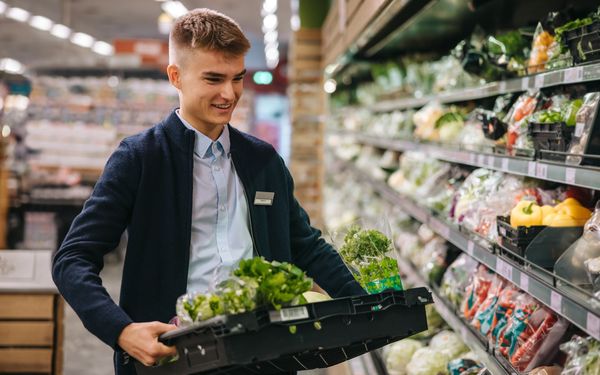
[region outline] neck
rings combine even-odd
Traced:
[[[221,125],[209,124],[202,121],[187,112],[182,108],[180,108],[180,116],[188,122],[192,127],[212,140],[216,141],[222,133],[223,129],[226,124]]]

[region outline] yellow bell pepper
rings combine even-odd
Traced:
[[[557,215],[557,213],[553,213],[555,212],[543,216],[542,225],[546,226],[550,226],[552,222]]]
[[[581,205],[581,203],[577,200],[574,198],[570,197],[568,198],[554,206],[555,210],[558,210],[565,206],[572,205],[582,206]]]
[[[547,205],[543,205],[542,207],[541,205],[542,213],[542,214],[544,218],[548,215],[551,214],[556,213],[555,209],[553,206]]]
[[[552,221],[549,225],[549,226],[554,227],[572,227],[583,226],[586,222],[581,220],[575,219],[568,215],[559,213],[554,216],[554,217]]]
[[[558,209],[557,213],[567,215],[577,220],[586,220],[590,218],[592,214],[590,210],[580,205],[576,204],[568,204],[563,206],[559,209]]]
[[[541,207],[534,202],[530,201],[520,201],[511,211],[510,223],[512,227],[525,226],[527,227],[532,226],[537,226],[542,225],[542,221],[543,217]]]

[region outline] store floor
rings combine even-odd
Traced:
[[[67,305],[65,312],[64,375],[109,375],[114,374],[112,362],[113,350],[87,331],[73,310]],[[122,267],[122,262],[113,254],[109,254],[105,260],[105,266],[101,274],[104,285],[115,301],[118,301],[118,297],[120,286]],[[314,370],[316,371],[305,371],[299,373],[303,375],[325,375],[325,371]]]

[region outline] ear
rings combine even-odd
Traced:
[[[173,64],[169,64],[167,67],[167,73],[169,80],[172,85],[178,89],[181,89],[181,74],[180,69],[177,65]]]

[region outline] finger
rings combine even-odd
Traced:
[[[152,327],[155,333],[159,335],[165,332],[166,332],[173,330],[178,328],[176,326],[172,324],[168,324],[160,322],[153,322]]]
[[[177,354],[177,351],[175,346],[168,346],[158,343],[157,346],[157,353],[158,357],[172,356]]]

